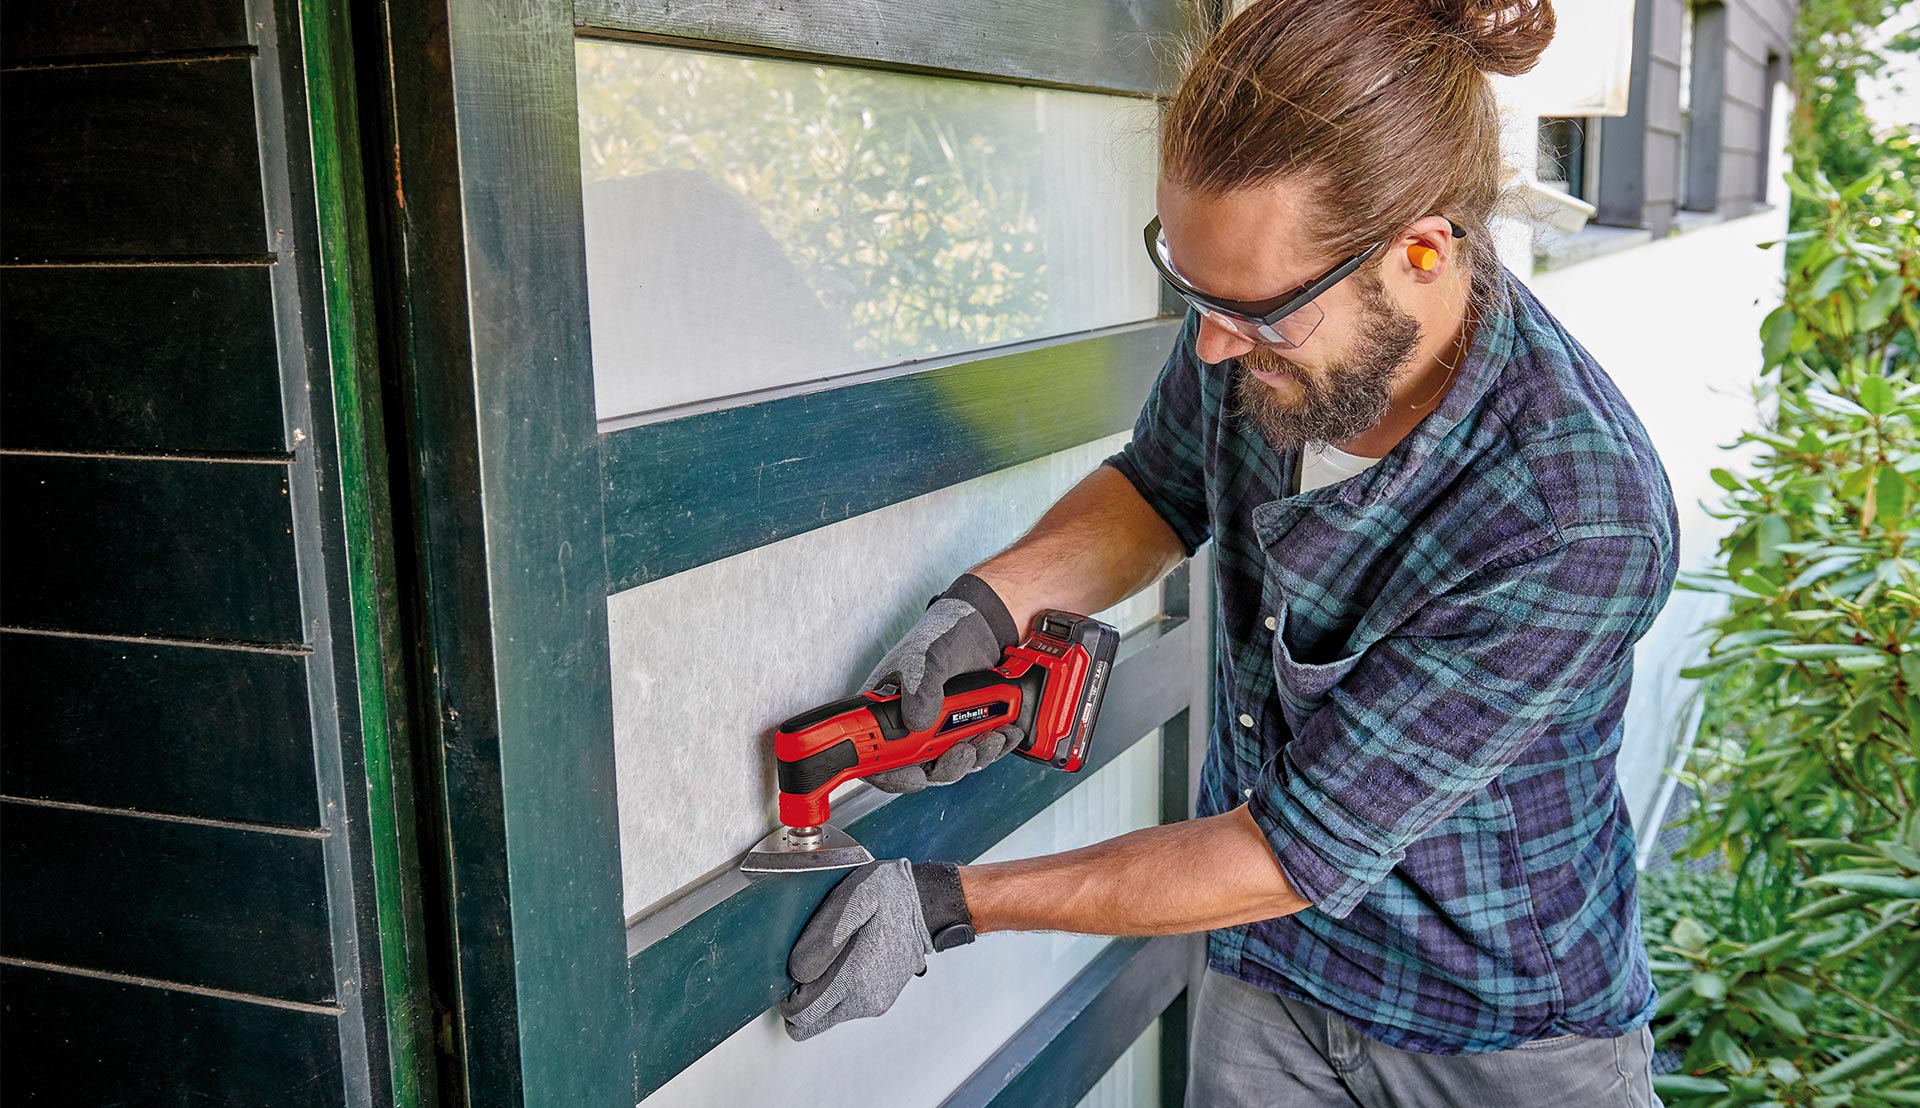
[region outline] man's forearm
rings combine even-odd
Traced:
[[[976,932],[1051,930],[1110,935],[1152,935],[1194,932],[1287,915],[1310,906],[1293,888],[1245,806],[1220,815],[1145,829],[1077,850],[1025,860],[959,867],[960,879]]]
[[[1018,628],[1026,629],[1037,610],[1052,607],[1083,613],[1099,612],[1152,584],[1178,564],[1185,554],[1177,535],[1119,471],[1102,464],[1060,498],[1018,542],[973,569],[1005,602]]]

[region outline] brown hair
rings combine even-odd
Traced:
[[[1500,113],[1487,72],[1515,76],[1530,70],[1553,36],[1556,21],[1550,0],[1257,0],[1225,25],[1193,57],[1160,122],[1161,173],[1175,186],[1212,195],[1286,180],[1306,183],[1315,215],[1307,231],[1306,248],[1317,257],[1339,258],[1389,237],[1425,214],[1444,213],[1468,233],[1460,242],[1477,295],[1499,264],[1488,226],[1500,204],[1508,171],[1500,150]]]

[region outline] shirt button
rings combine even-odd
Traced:
[[[1251,715],[1243,713],[1237,718],[1241,726],[1249,728],[1253,726],[1255,721]]]
[[[1275,617],[1270,616],[1265,619],[1264,624],[1269,631],[1277,630],[1277,622]]]
[[[1243,798],[1250,798],[1253,793],[1253,789],[1251,787],[1243,789]]]

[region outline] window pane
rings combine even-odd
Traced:
[[[577,54],[587,256],[598,413],[607,418],[939,355],[1152,317],[1159,292],[1138,237],[1153,204],[1155,111],[1151,101],[582,39]]]

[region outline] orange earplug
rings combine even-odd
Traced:
[[[1432,270],[1436,263],[1439,256],[1437,250],[1427,246],[1418,244],[1408,247],[1408,256],[1411,263],[1417,268],[1424,271]]]

